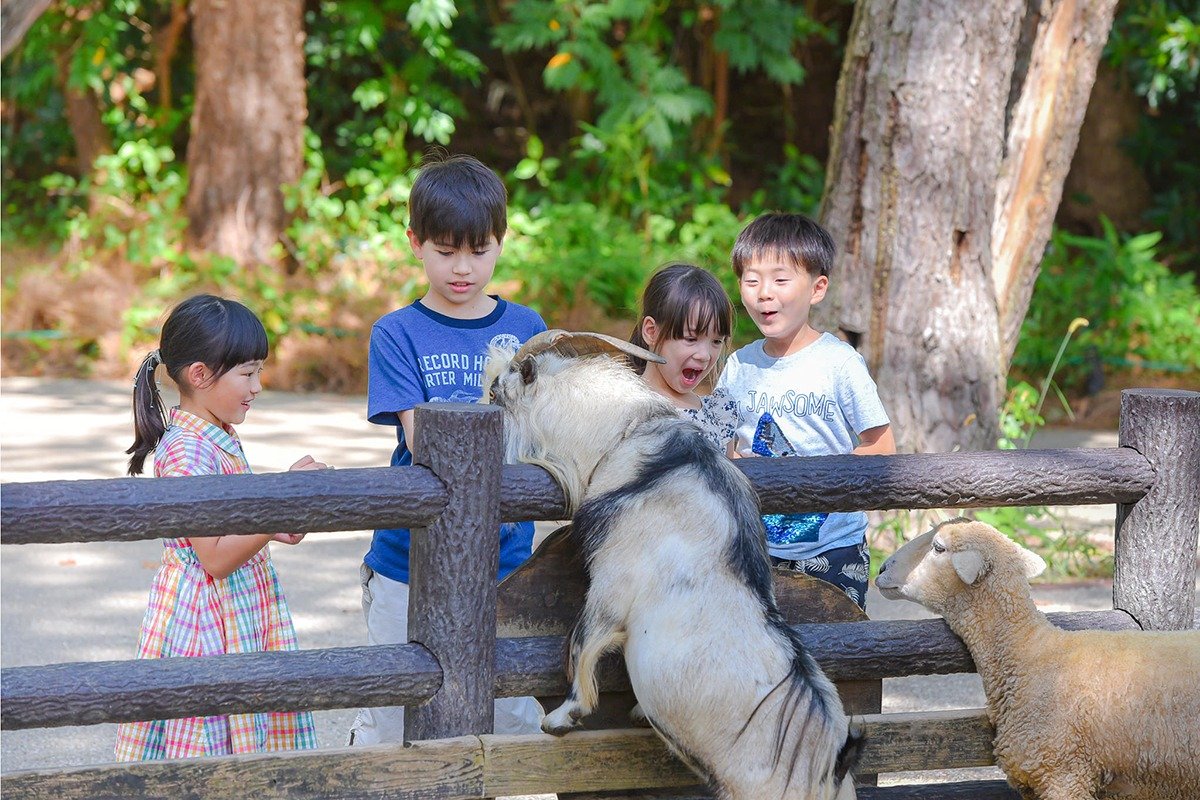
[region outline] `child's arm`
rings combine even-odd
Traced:
[[[226,578],[244,564],[272,540],[295,544],[304,539],[304,534],[247,534],[194,538],[189,541],[201,565],[208,574],[218,580]],[[290,467],[288,471],[326,469],[327,465],[306,455]]]
[[[414,442],[413,438],[414,424],[414,410],[410,408],[404,411],[397,412],[404,434],[405,444],[408,450],[412,453]]]
[[[859,445],[851,453],[858,455],[885,455],[897,453],[893,433],[889,424],[868,429],[859,434]]]

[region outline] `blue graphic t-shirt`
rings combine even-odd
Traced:
[[[889,422],[863,357],[849,345],[825,332],[816,342],[789,356],[774,358],[765,353],[762,339],[730,355],[717,386],[737,401],[736,449],[743,455],[778,457],[848,454],[858,445],[858,434]],[[866,515],[861,512],[839,513],[764,515],[770,554],[790,561],[811,558],[826,550],[859,544],[865,539]]]
[[[482,373],[488,347],[493,345],[513,350],[547,326],[534,310],[497,298],[496,308],[483,318],[467,320],[455,319],[433,311],[418,301],[380,318],[372,328],[368,366],[368,420],[372,423],[395,426],[398,442],[391,459],[391,466],[411,465],[412,458],[398,414],[424,402],[476,402],[482,394]],[[370,549],[364,560],[371,569],[393,580],[409,583],[409,529],[376,529]],[[532,522],[502,524],[500,532],[500,580],[530,556],[533,537]]]

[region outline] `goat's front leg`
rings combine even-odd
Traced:
[[[595,710],[598,700],[595,670],[599,660],[605,653],[622,646],[627,636],[617,620],[598,611],[593,604],[588,604],[572,633],[567,665],[567,676],[571,683],[565,701],[556,709],[544,717],[541,726],[544,732],[561,735],[578,726],[580,720]]]

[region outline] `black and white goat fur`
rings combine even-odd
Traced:
[[[504,410],[507,460],[547,468],[564,490],[590,580],[585,607],[572,635],[567,671],[572,684],[565,702],[545,717],[542,730],[562,735],[595,709],[598,697],[595,669],[602,654],[623,647],[627,669],[641,711],[673,751],[706,781],[721,800],[840,800],[856,797],[849,771],[861,746],[851,731],[836,690],[785,623],[776,606],[758,500],[747,479],[698,429],[613,355],[618,350],[659,361],[656,355],[608,337],[550,331],[530,341],[515,355],[494,351],[485,374],[485,396]]]

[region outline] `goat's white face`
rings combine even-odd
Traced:
[[[512,353],[500,350],[491,350],[486,363],[483,381],[485,390],[479,402],[497,404],[511,413],[537,393],[539,375],[544,378],[557,373],[570,364],[570,360],[549,352],[517,359]]]
[[[983,580],[997,565],[1015,562],[1014,566],[1026,579],[1036,576],[1045,568],[1045,562],[1038,556],[1013,542],[990,526],[980,522],[954,521],[945,523],[905,544],[885,562],[876,581],[877,588],[889,599],[904,599],[916,602],[935,612],[943,612],[949,599]]]

